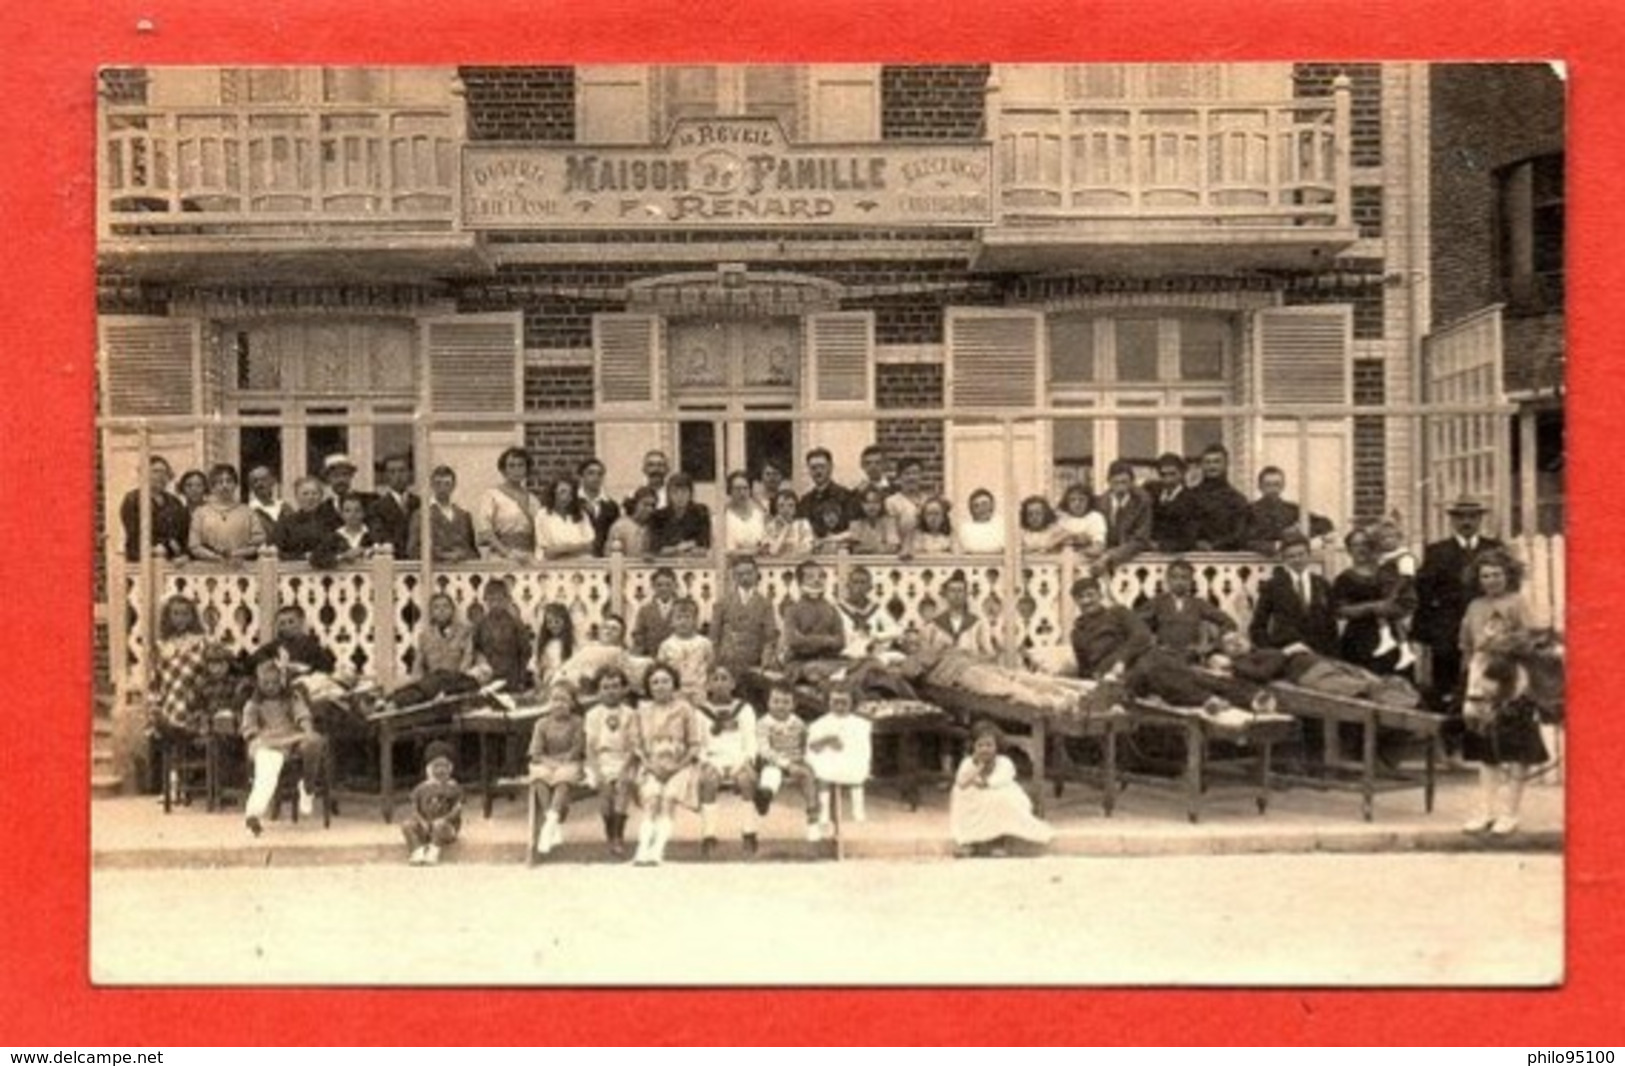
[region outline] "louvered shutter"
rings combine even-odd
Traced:
[[[669,450],[667,427],[663,422],[614,420],[616,414],[659,415],[666,409],[662,365],[662,320],[656,316],[636,314],[599,314],[593,319],[595,410],[604,417],[597,423],[597,457],[605,463],[608,491],[620,498],[642,483],[641,467],[644,455],[651,450]]]
[[[1274,409],[1319,405],[1343,405],[1351,402],[1352,307],[1344,305],[1317,307],[1272,308],[1258,312],[1255,334],[1257,347],[1258,393],[1264,406]]]
[[[947,400],[950,410],[965,408],[1027,408],[1039,406],[1044,332],[1042,315],[1036,312],[1000,310],[959,309],[947,312]]]
[[[114,417],[193,416],[203,414],[202,327],[196,319],[131,316],[101,316],[98,321],[101,412]],[[136,431],[104,430],[102,482],[105,521],[102,529],[115,584],[123,567],[123,532],[118,509],[125,495],[145,480],[140,457],[140,436]],[[165,458],[177,476],[188,469],[201,468],[222,456],[205,450],[205,434],[196,426],[173,426],[153,429],[148,436],[151,455]]]
[[[197,320],[150,317],[104,316],[99,320],[101,357],[103,413],[114,416],[161,416],[197,414],[201,400],[201,328]]]
[[[806,427],[806,447],[827,447],[835,460],[836,480],[849,485],[859,479],[861,450],[875,441],[875,426],[872,418],[862,416],[871,414],[874,407],[874,321],[872,312],[836,312],[807,315],[807,365],[805,398],[808,412],[820,416]]]
[[[422,320],[420,334],[424,407],[436,417],[429,430],[430,466],[449,465],[459,474],[459,495],[466,503],[502,481],[496,463],[502,451],[525,440],[519,423],[456,422],[456,415],[517,415],[521,408],[523,369],[522,315],[515,312],[434,317]]]

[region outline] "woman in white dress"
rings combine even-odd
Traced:
[[[751,482],[743,471],[733,471],[727,478],[727,502],[723,509],[723,540],[725,552],[729,554],[757,554],[763,551],[767,533],[767,515],[752,496]]]
[[[1091,559],[1104,550],[1107,533],[1107,524],[1104,514],[1094,508],[1092,495],[1088,487],[1080,483],[1075,483],[1066,489],[1062,496],[1055,526],[1055,550],[1074,546]]]
[[[514,447],[504,450],[497,465],[505,480],[502,485],[486,491],[478,501],[472,513],[477,542],[489,557],[521,562],[532,560],[536,550],[536,518],[541,510],[541,501],[525,487],[532,461],[523,448]]]
[[[996,726],[984,721],[975,727],[971,754],[959,765],[950,800],[950,831],[958,855],[1001,854],[1005,838],[1017,838],[1046,845],[1054,838],[1054,829],[1033,815],[1030,798],[1017,781],[1014,765],[1009,758],[999,753],[1000,735]]]
[[[595,532],[580,500],[576,482],[571,477],[562,477],[552,485],[550,505],[538,514],[535,525],[538,558],[551,559],[591,556],[595,540]]]

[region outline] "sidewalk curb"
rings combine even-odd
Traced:
[[[1017,854],[1099,858],[1211,855],[1430,853],[1562,853],[1564,833],[1555,830],[1524,832],[1505,839],[1468,835],[1452,828],[1414,832],[1325,828],[1292,832],[1250,831],[1135,834],[1078,832],[1061,834],[1047,849],[1024,849]],[[404,865],[405,848],[399,844],[322,844],[302,841],[262,846],[106,849],[91,853],[92,869],[107,871],[396,864]],[[938,838],[866,839],[857,837],[844,842],[844,857],[857,860],[939,860],[953,857],[951,842]],[[462,865],[521,865],[526,858],[523,841],[464,841],[447,850],[447,862]],[[833,845],[767,840],[755,863],[833,861]],[[600,842],[565,844],[537,867],[621,862],[606,855]],[[674,841],[668,856],[673,863],[699,862],[696,841]],[[716,863],[744,863],[736,841],[723,841]]]

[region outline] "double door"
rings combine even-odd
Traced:
[[[800,436],[793,415],[799,408],[802,359],[800,322],[792,317],[730,320],[684,319],[671,321],[668,332],[669,378],[673,405],[678,413],[674,466],[694,478],[697,499],[714,510],[724,502],[727,474],[742,469],[755,481],[768,461],[793,475]]]

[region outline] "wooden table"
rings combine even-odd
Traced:
[[[500,708],[480,707],[459,713],[454,719],[455,732],[476,735],[479,739],[480,782],[483,814],[488,820],[492,815],[494,799],[498,791],[497,775],[493,772],[490,754],[490,738],[501,737],[505,744],[511,737],[529,737],[536,721],[547,713],[548,705],[544,702],[521,704],[512,710]]]
[[[928,770],[923,767],[920,752],[923,737],[962,738],[965,731],[962,725],[937,705],[918,700],[869,700],[860,705],[860,712],[871,720],[873,738],[894,737],[898,744],[898,767],[895,776],[872,778],[878,787],[895,786],[911,811],[918,810],[922,784],[946,776],[939,770]]]
[[[1232,709],[1214,716],[1201,709],[1177,707],[1157,701],[1137,699],[1126,704],[1136,730],[1172,730],[1182,736],[1184,751],[1182,772],[1174,779],[1185,794],[1188,820],[1194,824],[1200,820],[1203,801],[1215,771],[1234,763],[1251,764],[1245,778],[1251,780],[1256,808],[1262,816],[1268,809],[1273,746],[1294,736],[1298,727],[1293,717],[1276,714],[1260,714]],[[1216,758],[1211,747],[1216,743],[1230,744],[1246,750],[1244,755],[1227,759]],[[1124,776],[1132,780],[1166,784],[1171,779],[1153,774],[1133,773]]]
[[[443,738],[454,735],[457,731],[456,716],[459,711],[468,708],[473,701],[484,698],[478,693],[469,693],[386,710],[369,716],[368,721],[376,728],[379,749],[380,803],[382,817],[386,824],[391,822],[394,802],[394,747],[398,742],[426,737]]]
[[[1423,790],[1425,812],[1433,812],[1436,785],[1436,745],[1443,719],[1427,711],[1389,706],[1363,699],[1327,694],[1280,681],[1269,686],[1281,711],[1297,718],[1323,722],[1325,777],[1291,776],[1288,780],[1313,787],[1357,791],[1361,794],[1363,820],[1373,821],[1376,793],[1419,787]],[[1425,767],[1421,776],[1397,769],[1384,772],[1378,761],[1378,739],[1380,730],[1392,730],[1426,742]],[[1358,725],[1361,735],[1361,757],[1355,764],[1341,758],[1339,747],[1339,726],[1345,723]],[[1357,772],[1357,779],[1352,781],[1340,776],[1351,768]]]

